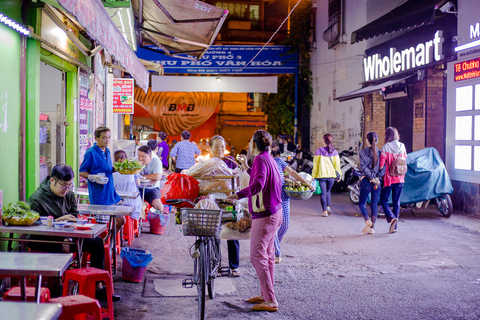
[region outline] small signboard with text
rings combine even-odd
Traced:
[[[129,79],[117,78],[113,80],[113,113],[120,114],[134,114],[134,79]]]

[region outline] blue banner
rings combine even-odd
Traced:
[[[293,74],[297,63],[296,54],[287,55],[289,48],[284,46],[266,46],[256,57],[255,56],[262,48],[262,46],[211,46],[206,52],[200,60],[195,61],[170,57],[161,53],[161,49],[154,46],[148,46],[138,49],[136,53],[139,58],[164,65],[164,73],[220,74]],[[255,58],[247,67],[246,65],[253,57]]]

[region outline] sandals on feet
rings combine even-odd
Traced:
[[[257,296],[246,300],[246,302],[251,303],[257,304],[259,303],[263,303],[264,301],[263,297],[261,296]]]
[[[242,272],[243,271],[241,271],[238,269],[231,269],[231,275],[234,277],[240,277],[240,276]]]

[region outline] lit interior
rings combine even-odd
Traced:
[[[472,140],[472,116],[459,116],[455,118],[455,140]]]
[[[473,89],[471,85],[467,86],[459,87],[456,88],[456,111],[459,111],[472,110],[472,108],[473,98],[472,100]]]
[[[474,170],[476,171],[480,171],[480,146],[475,146],[474,149]]]
[[[455,148],[455,169],[459,169],[470,170],[472,169],[471,162],[471,157],[472,147],[470,146],[462,146],[456,145]]]

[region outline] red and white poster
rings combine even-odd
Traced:
[[[134,79],[129,79],[117,78],[113,80],[113,113],[122,114],[134,114]]]

